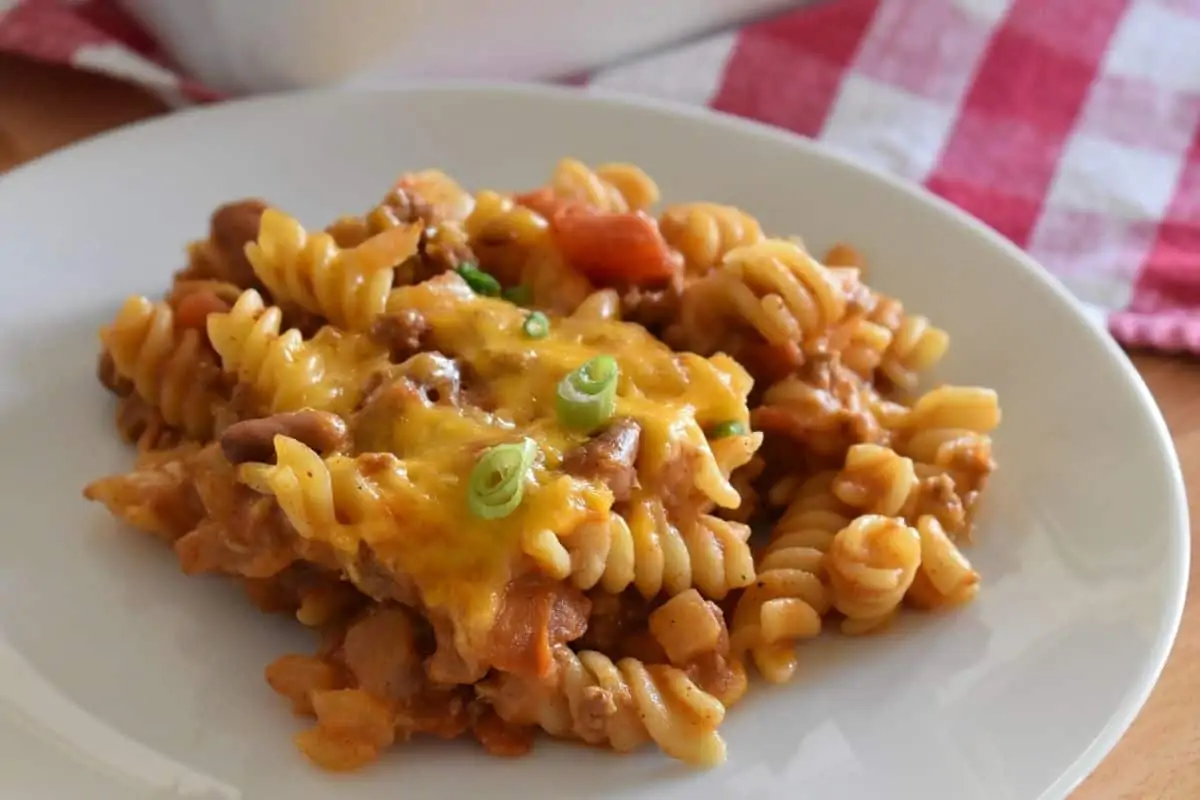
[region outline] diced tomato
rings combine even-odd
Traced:
[[[592,281],[602,285],[640,285],[664,283],[677,274],[682,267],[682,259],[668,247],[654,220],[643,212],[621,213],[602,213],[578,203],[560,206],[553,216],[552,223],[556,241],[565,258]]]

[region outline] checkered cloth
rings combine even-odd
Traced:
[[[1105,315],[1110,331],[1127,346],[1200,352],[1200,0],[829,0],[569,81],[698,104],[763,121],[821,140],[870,164],[922,184],[988,223],[1030,253],[1090,307]],[[0,48],[144,83],[174,105],[217,99],[215,94],[179,75],[149,37],[109,0],[0,0]]]

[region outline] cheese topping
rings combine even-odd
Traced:
[[[752,381],[733,359],[674,353],[639,326],[608,320],[552,318],[545,337],[531,337],[522,329],[529,313],[505,301],[474,294],[457,275],[451,275],[392,291],[388,311],[415,310],[427,321],[432,353],[423,353],[392,369],[394,376],[355,418],[356,446],[363,455],[325,459],[330,510],[313,520],[314,501],[304,508],[310,518],[296,524],[302,534],[328,541],[350,558],[364,542],[386,569],[412,579],[427,606],[444,608],[479,633],[489,627],[505,587],[524,560],[561,579],[570,573],[571,534],[587,521],[603,521],[612,513],[613,493],[601,479],[568,475],[560,470],[565,455],[589,437],[564,427],[555,416],[555,389],[562,377],[600,354],[614,357],[620,369],[615,416],[635,419],[643,430],[637,465],[643,490],[665,485],[671,462],[686,457],[699,502],[706,498],[727,507],[740,501],[709,447],[703,429],[732,419],[748,426],[746,397]],[[503,519],[483,519],[469,511],[467,479],[481,454],[494,445],[521,441],[526,436],[536,444],[536,454],[526,475],[521,503]],[[269,484],[277,497],[281,486],[312,481],[308,465],[290,463],[284,447],[277,465],[246,481]],[[378,367],[374,359],[326,358],[327,377],[349,387],[355,365]],[[452,373],[456,360],[465,384],[461,403],[429,390]],[[365,384],[369,372],[355,376]]]

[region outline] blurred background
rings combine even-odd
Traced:
[[[486,77],[517,80],[554,80],[607,65],[800,4],[794,0],[574,0],[565,3],[542,0],[419,0],[391,3],[367,0],[120,0],[122,6],[159,39],[190,75],[220,92],[239,93],[293,89],[333,84],[361,87],[388,86],[405,79]]]

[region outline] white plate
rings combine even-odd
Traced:
[[[0,520],[0,795],[7,797],[245,800],[459,796],[498,798],[566,794],[573,797],[1004,798],[1062,797],[1098,763],[1133,719],[1160,671],[1179,621],[1188,566],[1187,515],[1180,474],[1164,425],[1145,387],[1114,343],[1086,321],[1061,288],[1014,248],[946,205],[782,133],[693,110],[551,90],[463,86],[386,94],[311,94],[235,103],[139,125],[63,152],[0,179],[0,229],[6,280],[0,299]],[[997,387],[1006,415],[996,443],[1000,465],[972,557],[986,579],[981,598],[959,614],[908,616],[893,634],[856,641],[832,639],[805,647],[800,677],[788,687],[757,687],[723,727],[732,757],[722,769],[695,774],[651,751],[626,757],[547,743],[525,760],[495,760],[469,745],[426,743],[395,751],[383,763],[346,778],[321,774],[302,760],[289,741],[298,724],[262,680],[263,666],[284,651],[308,649],[310,639],[284,620],[263,616],[221,580],[182,577],[170,552],[148,538],[124,531],[78,493],[85,481],[130,463],[111,428],[111,403],[93,379],[97,330],[127,294],[161,292],[214,205],[240,195],[263,194],[314,225],[372,202],[400,170],[437,165],[475,186],[527,187],[540,182],[563,153],[590,161],[631,160],[647,166],[670,198],[707,198],[742,205],[779,233],[800,233],[818,248],[840,238],[861,245],[872,263],[872,280],[949,329],[954,343],[938,378]]]

